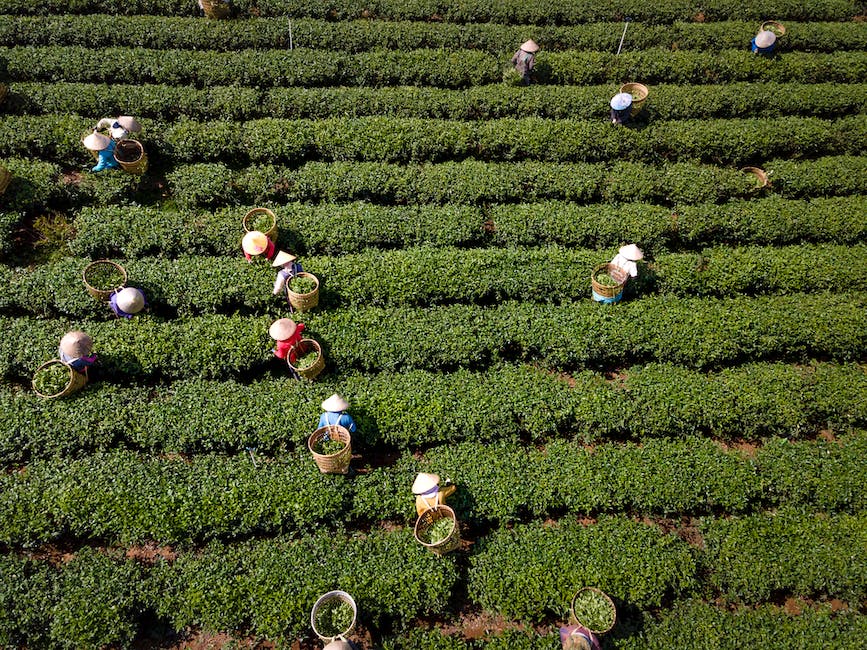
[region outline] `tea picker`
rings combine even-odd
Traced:
[[[91,172],[98,172],[108,169],[115,169],[121,167],[114,157],[114,152],[116,144],[114,140],[94,129],[92,133],[82,139],[82,144],[93,154],[97,161],[97,164],[91,168]]]
[[[587,628],[580,625],[570,625],[559,628],[560,641],[563,650],[600,650],[601,646],[598,638]]]
[[[272,267],[281,267],[274,282],[273,294],[278,295],[284,290],[288,281],[297,274],[303,272],[302,264],[297,261],[297,257],[284,251],[279,251],[274,259],[272,263]]]
[[[637,262],[643,259],[643,252],[634,244],[629,244],[621,247],[609,263],[595,268],[591,276],[592,292],[593,300],[605,304],[617,303],[622,297],[624,286],[629,279],[638,276],[638,269]],[[607,274],[609,282],[602,282],[601,274]]]
[[[321,407],[324,412],[320,416],[317,428],[321,428],[331,426],[338,425],[343,427],[351,433],[355,433],[358,428],[352,416],[345,412],[349,407],[349,403],[339,395],[335,393],[321,403]]]
[[[533,68],[535,64],[535,54],[540,50],[540,46],[530,39],[522,44],[512,57],[511,62],[517,72],[522,75],[522,84],[529,85],[532,81],[531,76]]]
[[[265,259],[270,260],[274,259],[276,254],[276,247],[273,241],[260,231],[248,231],[242,239],[242,249],[245,257],[248,262],[252,262],[252,258],[263,255]]]
[[[70,331],[61,338],[58,351],[58,355],[61,361],[65,363],[78,372],[87,373],[88,368],[94,364],[98,356],[92,353],[93,342],[91,337],[83,331]]]
[[[758,33],[751,41],[751,49],[752,53],[771,57],[777,45],[778,38],[786,33],[786,29],[781,23],[774,21],[766,21],[760,25]]]
[[[440,489],[439,485],[440,479],[439,475],[430,473],[419,473],[416,477],[411,489],[416,498],[416,509],[419,516],[429,509],[445,504],[445,500],[456,491],[456,485],[449,484]]]
[[[610,113],[611,123],[617,125],[622,125],[627,123],[631,120],[633,98],[631,94],[626,92],[619,92],[613,96],[610,102]]]
[[[282,318],[273,322],[269,328],[269,334],[272,339],[276,341],[276,346],[272,351],[275,357],[284,361],[286,360],[290,350],[302,337],[302,333],[305,327],[305,323],[296,323],[292,319],[286,318]],[[290,371],[295,379],[299,378],[290,367]]]
[[[126,287],[111,294],[109,298],[109,306],[116,316],[129,319],[134,315],[140,312],[147,305],[143,292],[137,288],[131,287]]]

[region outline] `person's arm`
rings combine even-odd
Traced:
[[[355,433],[357,429],[357,426],[352,416],[347,413],[343,413],[340,418],[341,427],[343,426],[351,433]]]
[[[115,121],[114,119],[108,118],[103,118],[96,124],[96,130],[101,130],[105,128],[110,128]]]

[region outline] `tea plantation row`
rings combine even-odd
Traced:
[[[17,579],[5,582],[0,597],[5,604],[1,630],[12,643],[50,640],[68,646],[128,643],[136,632],[139,617],[146,609],[167,617],[177,629],[191,624],[209,629],[245,630],[272,638],[286,638],[306,630],[310,606],[335,580],[365,605],[364,617],[375,625],[390,619],[402,622],[445,607],[458,578],[453,559],[419,554],[407,528],[387,533],[375,531],[364,537],[333,535],[244,542],[228,547],[215,543],[196,553],[180,553],[172,563],[159,561],[151,567],[83,548],[58,571],[45,563],[6,555],[1,558],[3,572]],[[816,517],[783,510],[775,516],[761,515],[703,522],[700,529],[708,548],[698,551],[656,527],[617,517],[605,518],[590,526],[567,522],[551,525],[531,524],[494,532],[470,557],[468,597],[486,610],[523,620],[539,620],[547,615],[562,616],[576,585],[591,580],[620,601],[642,608],[658,605],[671,597],[696,594],[698,571],[707,572],[710,586],[737,602],[754,603],[768,597],[773,589],[806,597],[822,594],[864,598],[865,548],[863,517],[844,515]],[[730,550],[747,547],[754,562],[731,561]],[[780,544],[788,544],[785,558],[779,559]]]
[[[217,538],[228,539],[348,525],[392,519],[411,525],[416,517],[406,491],[416,471],[434,471],[461,479],[459,496],[450,500],[463,522],[485,523],[530,517],[536,520],[554,515],[622,512],[684,516],[717,512],[734,514],[781,507],[838,512],[864,512],[867,500],[861,488],[867,433],[830,443],[774,441],[759,450],[755,459],[744,460],[736,452],[725,452],[714,442],[693,437],[680,441],[647,441],[640,446],[600,445],[590,453],[574,443],[554,442],[541,449],[526,450],[511,444],[466,443],[430,449],[422,459],[406,451],[393,467],[375,469],[351,480],[320,474],[306,450],[269,459],[264,457],[199,455],[186,459],[165,459],[118,450],[71,461],[66,458],[37,462],[0,478],[0,544],[28,546],[64,539],[104,539],[126,543],[154,541],[159,543],[196,542]]]
[[[464,25],[436,22],[380,21],[333,21],[285,17],[222,21],[204,21],[197,17],[128,16],[123,19],[124,43],[156,49],[185,49],[227,51],[249,48],[267,49],[288,47],[290,30],[294,47],[361,53],[372,49],[407,50],[433,48],[478,50],[509,58],[519,44],[530,36],[544,46],[540,61],[549,53],[564,50],[613,50],[620,34],[616,24],[602,23],[561,27],[516,26],[488,23]],[[96,14],[78,16],[56,15],[42,17],[0,16],[0,41],[10,45],[77,45],[95,47],[112,47],[118,44],[116,16]],[[712,23],[680,23],[664,26],[637,23],[630,25],[625,51],[665,48],[673,50],[717,51],[727,49],[745,49],[758,29],[755,21],[728,21]],[[786,54],[794,51],[831,52],[867,49],[867,34],[860,23],[852,22],[786,22],[787,34],[782,42]]]
[[[752,360],[773,359],[796,360],[819,356],[841,361],[861,361],[867,341],[867,294],[859,292],[727,299],[649,297],[600,314],[598,306],[588,301],[558,305],[542,305],[507,302],[492,308],[469,305],[440,306],[428,309],[368,307],[325,312],[305,318],[309,334],[324,344],[324,354],[334,368],[372,372],[403,369],[448,370],[459,368],[483,368],[499,360],[535,361],[563,370],[651,361],[669,362],[700,369]],[[82,328],[101,344],[102,366],[108,375],[126,378],[227,378],[259,373],[272,357],[267,332],[272,316],[206,316],[161,322],[140,316],[134,323],[1,317],[0,325],[7,334],[0,343],[0,370],[5,377],[28,377],[37,366],[55,353],[57,342],[68,328]]]
[[[225,52],[119,47],[91,49],[78,46],[0,47],[11,81],[63,81],[67,82],[191,84],[200,87],[215,85],[272,86],[382,86],[413,85],[458,88],[501,82],[506,61],[499,57],[474,50],[447,50],[425,49],[406,51],[377,50],[356,54],[308,49],[244,50]],[[815,83],[862,83],[867,73],[867,63],[860,52],[811,53],[797,52],[772,60],[757,57],[748,50],[723,50],[709,58],[704,52],[675,51],[659,48],[617,55],[605,52],[566,51],[547,54],[537,73],[540,82],[563,85],[622,84],[624,79],[641,79],[642,83],[711,84],[745,81]],[[111,67],[99,65],[107,59],[114,61]]]
[[[304,0],[234,0],[234,15],[287,16],[345,20],[364,17],[388,20],[424,20],[469,23],[541,24],[546,25],[568,24],[623,20],[628,15],[633,21],[654,24],[665,24],[677,21],[764,20],[771,14],[780,20],[827,21],[847,21],[862,11],[862,4],[854,0],[771,0],[758,6],[730,0],[706,0],[699,11],[692,0],[671,0],[663,4],[648,5],[640,0],[566,0],[553,6],[545,0],[504,0],[494,3],[483,0],[334,0],[312,4]],[[37,2],[22,0],[7,0],[4,11],[17,15],[82,13],[137,14],[176,16],[198,15],[197,7],[183,0],[41,0]]]
[[[500,83],[458,90],[412,86],[380,88],[350,87],[328,88],[275,88],[263,89],[235,86],[210,86],[206,88],[152,84],[111,84],[54,82],[13,82],[3,106],[6,113],[27,115],[75,113],[90,116],[123,112],[129,106],[136,106],[138,117],[176,121],[181,115],[201,120],[216,119],[243,120],[277,115],[293,119],[365,116],[467,120],[502,119],[516,116],[600,120],[600,98],[609,98],[611,86],[565,86],[539,85],[517,88]],[[653,85],[651,98],[644,109],[649,121],[712,118],[771,118],[789,115],[828,118],[867,112],[867,84],[745,82],[711,86]]]
[[[353,443],[363,457],[374,449],[403,449],[465,441],[487,442],[529,440],[539,444],[562,437],[597,442],[619,438],[641,440],[699,435],[758,441],[762,436],[774,435],[795,438],[812,435],[825,428],[844,431],[852,427],[867,428],[867,375],[856,365],[815,364],[803,366],[770,363],[748,364],[708,375],[668,365],[651,365],[622,369],[619,381],[606,381],[601,374],[585,371],[562,377],[527,366],[496,367],[482,373],[462,371],[446,374],[409,371],[371,375],[344,374],[337,378],[321,376],[313,393],[307,385],[286,382],[281,369],[254,382],[184,380],[158,387],[108,383],[121,378],[103,375],[74,399],[76,418],[65,418],[66,403],[47,401],[10,387],[0,390],[0,402],[7,425],[0,439],[0,459],[14,465],[37,458],[127,447],[150,451],[195,453],[214,451],[233,454],[253,445],[261,454],[278,456],[287,449],[304,448],[319,415],[318,400],[339,389],[352,402],[359,427]],[[273,408],[274,396],[279,394],[280,409]]]

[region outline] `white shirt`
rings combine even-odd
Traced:
[[[610,263],[624,270],[631,277],[636,277],[638,273],[637,270],[637,265],[635,261],[630,260],[618,253],[611,261]]]

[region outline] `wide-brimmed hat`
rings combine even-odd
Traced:
[[[288,318],[281,318],[272,323],[269,328],[269,334],[272,339],[279,341],[287,340],[295,333],[297,326],[293,320]]]
[[[623,92],[614,95],[610,101],[611,108],[615,110],[623,110],[629,108],[633,101],[632,94]]]
[[[61,351],[69,357],[78,358],[89,355],[92,350],[92,339],[89,335],[82,331],[70,331],[61,338],[59,346]]]
[[[323,647],[323,650],[352,650],[352,646],[347,641],[336,639],[331,641]]]
[[[632,261],[638,261],[643,259],[643,252],[639,249],[637,245],[633,244],[629,244],[621,247],[618,251],[619,254],[625,258]]]
[[[577,630],[572,632],[563,644],[563,647],[568,650],[591,650],[592,646],[589,638],[585,634],[577,632]]]
[[[242,240],[242,248],[245,253],[249,255],[258,255],[262,253],[267,249],[268,239],[266,235],[259,231],[249,231],[244,236]]]
[[[418,473],[412,486],[412,490],[413,494],[423,494],[438,486],[440,479],[439,475],[430,473]]]
[[[338,412],[346,410],[349,408],[349,403],[336,393],[335,393],[321,403],[322,410],[330,412]]]
[[[94,130],[93,132],[82,139],[83,145],[89,150],[98,152],[106,149],[109,145],[111,141],[110,138]]]
[[[122,128],[131,133],[136,133],[141,131],[142,129],[141,125],[131,116],[119,116],[115,121]]]
[[[521,45],[520,49],[526,52],[531,53],[535,53],[540,50],[540,46],[531,39],[529,39]]]
[[[288,263],[293,262],[298,258],[296,256],[291,254],[284,251],[279,251],[272,262],[272,266],[275,267],[281,266]]]
[[[132,287],[126,287],[118,292],[116,296],[116,303],[119,309],[127,313],[132,314],[137,313],[143,309],[145,302],[144,295],[139,289]]]
[[[755,38],[755,42],[758,47],[763,48],[767,48],[775,43],[777,37],[775,33],[771,31],[765,30],[761,30]]]

